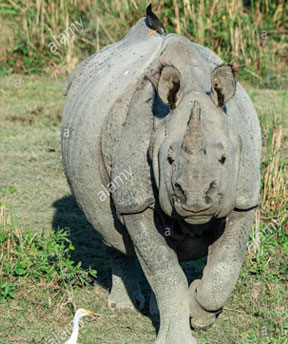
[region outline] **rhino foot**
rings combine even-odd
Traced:
[[[118,289],[117,293],[113,292],[111,292],[108,298],[108,308],[112,310],[125,311],[131,311],[142,310],[144,307],[145,299],[143,295],[140,292],[134,293],[134,298],[133,296],[131,301],[131,297],[127,295],[127,291],[126,290],[121,293]]]
[[[203,309],[200,305],[196,299],[197,287],[200,281],[201,280],[196,280],[191,283],[191,284],[189,288],[189,298],[190,316],[191,318],[190,323],[192,328],[195,329],[202,329],[207,328],[212,326],[218,315],[221,311],[222,309],[217,312],[209,312]]]
[[[108,299],[108,307],[113,310],[126,311],[131,311],[142,310],[144,306],[145,301],[144,297],[141,292],[139,285],[137,270],[137,263],[135,259],[128,257],[121,253],[109,247],[108,252],[110,256],[112,265],[112,287]]]
[[[183,326],[177,326],[177,324],[175,324],[176,326],[171,325],[171,322],[169,327],[165,329],[166,330],[160,328],[157,338],[154,344],[185,344],[197,344],[197,340],[193,336],[190,329],[188,327],[184,329]]]

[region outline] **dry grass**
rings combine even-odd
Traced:
[[[12,226],[11,221],[11,217],[8,215],[6,215],[6,209],[5,205],[1,205],[0,208],[0,220],[1,236],[6,236],[6,240],[0,241],[0,264],[3,259],[4,252],[5,252],[5,259],[7,258],[6,257],[10,257],[11,265],[14,263],[12,263],[13,257],[13,253],[15,252],[15,248],[18,244],[18,242],[23,250],[23,232],[19,228]],[[2,269],[3,265],[1,263],[0,268],[0,278],[3,273]]]
[[[283,146],[283,129],[280,125],[278,128],[274,128],[273,132],[271,145],[272,149],[272,157],[268,165],[265,170],[264,177],[264,182],[262,198],[261,207],[265,212],[274,214],[276,210],[287,209],[287,176],[285,172],[284,166],[281,162],[281,149]],[[287,216],[287,212],[280,214],[280,222],[283,223]]]
[[[261,122],[263,142],[262,163],[262,186],[260,196],[260,205],[256,212],[255,221],[251,235],[251,240],[248,246],[248,251],[252,254],[259,252],[263,238],[263,232],[268,235],[275,233],[278,238],[280,233],[288,233],[288,205],[287,201],[288,179],[288,161],[287,157],[288,139],[287,133],[288,127],[288,119],[286,106],[287,98],[287,89],[278,92],[280,96],[278,102],[274,102],[276,93],[270,90],[257,91],[249,90],[250,96],[255,97],[254,102]]]
[[[9,0],[1,6],[5,14],[2,26],[1,53],[2,59],[9,71],[28,72],[31,68],[39,70],[51,70],[55,73],[62,73],[70,70],[81,60],[105,46],[121,39],[124,35],[145,14],[146,0],[125,0],[120,1],[104,0],[86,0],[79,2],[72,0],[49,0],[45,1],[33,0]],[[288,4],[285,0],[281,0],[276,3],[270,3],[265,0],[246,2],[234,0],[169,0],[165,2],[159,0],[155,0],[152,5],[155,11],[163,21],[169,31],[184,35],[193,41],[208,47],[214,51],[227,62],[233,62],[240,66],[242,73],[257,81],[266,81],[279,84],[279,76],[287,74],[287,64],[288,44],[286,40]],[[61,47],[54,56],[47,47],[53,36],[58,36],[64,29],[80,17],[83,19],[85,31],[71,37],[68,45]],[[264,38],[262,28],[269,30],[269,34]]]

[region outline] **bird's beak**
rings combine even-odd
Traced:
[[[88,311],[87,314],[90,315],[94,315],[96,314],[90,311]]]

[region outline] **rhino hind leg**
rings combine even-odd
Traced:
[[[139,285],[137,270],[137,263],[136,259],[128,257],[113,248],[109,248],[107,251],[111,259],[112,269],[112,287],[110,293],[108,297],[108,306],[110,309],[122,311],[134,311],[143,309],[145,301],[144,297],[141,292]]]
[[[156,298],[154,293],[155,292],[151,291],[149,303],[149,311],[151,316],[154,317],[159,317],[159,311]]]

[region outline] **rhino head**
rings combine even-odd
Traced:
[[[169,104],[170,113],[162,120],[162,124],[156,133],[152,152],[153,169],[159,190],[159,202],[162,209],[169,216],[183,220],[187,224],[207,224],[211,219],[225,216],[235,207],[236,199],[236,193],[241,147],[241,138],[232,127],[222,106],[234,95],[236,84],[232,68],[228,65],[220,65],[211,74],[211,90],[208,95],[194,83],[185,83],[177,69],[171,66],[166,66],[162,69],[158,85],[158,95],[164,103]]]

